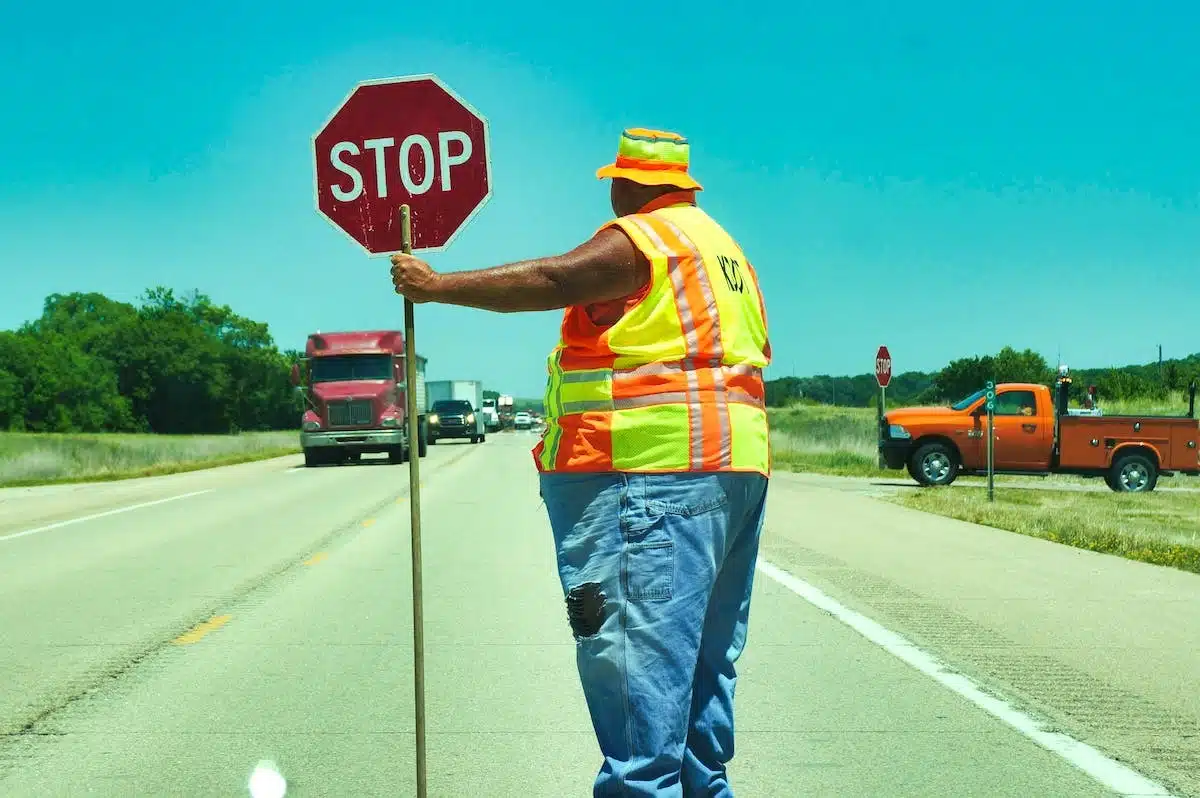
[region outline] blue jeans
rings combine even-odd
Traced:
[[[577,644],[577,668],[603,759],[593,790],[593,796],[732,796],[725,767],[734,754],[734,696],[737,662],[746,642],[749,607],[768,481],[763,475],[740,473],[631,474],[619,473],[581,474],[541,474],[541,489],[552,527],[569,622]]]

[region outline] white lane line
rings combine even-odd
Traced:
[[[1033,718],[1004,701],[987,694],[966,676],[953,672],[937,658],[919,648],[902,636],[889,630],[867,617],[841,604],[812,585],[760,558],[757,564],[758,570],[814,606],[828,613],[888,652],[1013,728],[1028,738],[1086,773],[1105,787],[1126,798],[1175,798],[1167,789],[1083,743],[1066,734],[1045,731]]]
[[[212,492],[214,489],[207,489],[161,499],[132,505],[94,514],[71,519],[6,535],[0,537],[0,543],[84,522],[124,513],[143,508],[162,504]]]

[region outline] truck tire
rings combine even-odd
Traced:
[[[418,458],[425,458],[427,453],[428,442],[425,435],[421,435],[418,441]]]
[[[1132,453],[1120,456],[1114,461],[1107,479],[1110,488],[1117,492],[1149,492],[1154,490],[1158,477],[1158,470],[1152,459],[1144,454]]]
[[[406,458],[406,452],[403,446],[398,446],[388,450],[388,461],[392,464],[401,464],[405,462]]]
[[[322,460],[319,454],[319,450],[313,449],[304,449],[303,451],[306,468],[310,468],[315,467],[321,464]]]
[[[953,483],[958,475],[959,465],[958,453],[952,446],[937,441],[920,445],[909,460],[908,469],[913,479],[923,486],[947,486]]]

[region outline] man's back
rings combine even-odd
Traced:
[[[620,317],[602,326],[584,307],[567,308],[560,343],[551,354],[546,399],[547,429],[534,454],[540,471],[624,471],[629,472],[748,471],[769,474],[768,434],[761,369],[769,362],[765,309],[756,276],[741,248],[725,230],[686,195],[667,195],[657,204],[605,224],[623,231],[650,265],[650,278],[644,289],[626,301]]]

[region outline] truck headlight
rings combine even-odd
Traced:
[[[386,417],[381,420],[381,426],[386,427],[396,427],[400,426],[400,419],[395,417]]]
[[[312,432],[320,430],[321,426],[319,422],[313,421],[304,421],[302,427],[304,431]]]
[[[475,421],[475,417],[474,413],[468,413],[465,420],[467,424],[473,424]]]
[[[437,414],[430,414],[428,417],[428,423],[435,425],[439,423],[439,419]]]
[[[911,438],[911,434],[902,426],[893,424],[889,426],[889,437],[895,439],[907,439]]]

